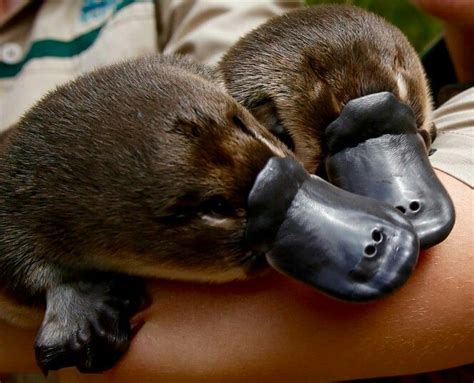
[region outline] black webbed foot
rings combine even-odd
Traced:
[[[111,368],[125,352],[129,346],[131,335],[130,317],[145,306],[147,299],[143,280],[124,276],[118,276],[106,282],[92,281],[77,281],[66,283],[49,290],[47,294],[47,307],[45,317],[36,339],[35,350],[38,365],[46,375],[48,371],[74,366],[81,372],[90,373],[97,373]]]
[[[268,263],[281,272],[309,284],[330,295],[342,299],[354,301],[366,301],[382,297],[403,284],[414,269],[418,256],[418,239],[409,221],[395,208],[380,202],[344,191],[315,176],[310,176],[303,167],[290,158],[272,158],[258,176],[248,200],[248,216],[246,237],[250,246],[261,252],[265,252]]]
[[[444,240],[450,232],[454,224],[455,215],[452,201],[435,174],[429,162],[426,147],[421,136],[417,134],[415,117],[411,108],[397,100],[391,93],[383,92],[354,99],[347,103],[339,117],[326,128],[325,137],[329,153],[326,162],[326,173],[330,182],[348,191],[382,201],[398,209],[411,221],[418,236],[422,248],[431,247]]]

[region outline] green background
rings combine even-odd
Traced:
[[[334,3],[351,4],[359,6],[369,10],[382,16],[400,28],[405,34],[420,54],[440,35],[442,27],[440,22],[422,13],[418,10],[407,0],[305,0],[308,5],[327,3]]]

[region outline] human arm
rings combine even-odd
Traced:
[[[157,302],[146,315],[146,322],[127,357],[109,377],[126,380],[134,376],[153,376],[164,380],[243,381],[304,381],[310,378],[324,381],[407,374],[451,367],[473,361],[474,337],[473,273],[474,265],[472,261],[473,235],[472,189],[449,176],[439,172],[440,177],[452,196],[458,212],[457,222],[454,230],[445,242],[421,255],[421,259],[413,278],[399,291],[385,300],[367,305],[352,305],[327,298],[300,284],[278,275],[271,275],[266,278],[249,283],[218,287],[199,286],[166,282],[155,286]]]
[[[252,281],[213,286],[165,281],[151,283],[154,304],[139,317],[145,322],[122,361],[110,372],[96,378],[98,382],[155,381],[204,381],[208,382],[269,381],[323,381],[406,374],[446,368],[473,362],[474,334],[473,276],[474,265],[472,261],[473,235],[473,189],[445,174],[437,172],[453,199],[457,212],[457,221],[452,233],[443,243],[421,254],[418,268],[405,286],[388,298],[371,304],[348,304],[325,297],[306,286],[274,273]],[[0,371],[28,370],[33,365],[32,354],[33,334],[1,327],[0,355],[7,355],[7,361],[0,359]],[[66,370],[59,375],[64,382],[90,381],[91,377],[79,376],[74,370]],[[7,342],[2,341],[7,330]]]

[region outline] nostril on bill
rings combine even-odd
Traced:
[[[396,206],[396,210],[397,209],[403,214],[407,213],[406,212],[406,211],[405,207],[401,206]]]
[[[365,247],[364,252],[367,257],[371,257],[375,255],[377,250],[375,246],[373,245],[369,245]]]
[[[421,207],[419,202],[417,201],[412,201],[409,205],[410,210],[413,212],[417,212],[420,210],[420,206]]]
[[[372,232],[372,238],[376,243],[380,243],[382,240],[382,234],[379,230],[375,229]]]

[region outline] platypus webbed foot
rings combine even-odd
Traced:
[[[47,307],[45,317],[36,339],[35,350],[38,365],[45,375],[51,370],[75,366],[82,373],[96,373],[110,369],[125,352],[129,346],[131,335],[130,317],[144,306],[147,300],[144,283],[141,279],[123,276],[118,276],[108,282],[86,281],[77,281],[61,285],[47,292]]]
[[[431,247],[444,240],[450,232],[454,224],[455,214],[452,202],[447,192],[436,176],[429,162],[426,148],[421,137],[416,130],[415,116],[411,108],[397,100],[394,95],[388,92],[382,92],[355,99],[348,102],[337,119],[328,126],[325,132],[325,138],[329,153],[326,162],[326,172],[330,182],[348,191],[382,201],[398,209],[411,221],[420,241],[420,246],[424,248]]]
[[[403,284],[412,272],[417,261],[419,248],[418,239],[409,221],[396,209],[383,203],[347,192],[332,185],[318,177],[309,175],[294,159],[273,157],[259,174],[249,195],[248,204],[248,218],[246,238],[250,246],[265,253],[269,264],[281,272],[311,285],[328,294],[341,299],[356,301],[366,301],[382,297]]]

